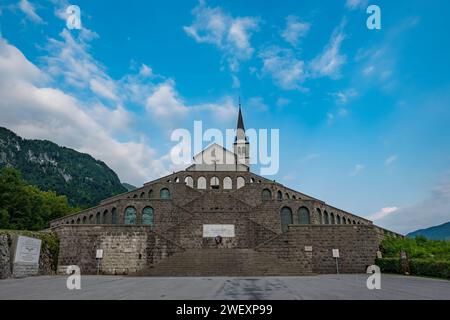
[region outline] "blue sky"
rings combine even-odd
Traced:
[[[382,30],[369,30],[366,26],[368,2],[363,0],[319,1],[80,1],[73,3],[62,0],[1,1],[0,10],[0,124],[27,138],[47,139],[92,155],[104,161],[118,173],[122,181],[138,185],[177,169],[170,162],[169,152],[175,143],[170,141],[170,133],[177,128],[193,129],[193,120],[202,120],[204,127],[224,129],[235,127],[237,97],[241,96],[247,128],[280,128],[280,172],[273,179],[353,213],[374,219],[377,224],[402,232],[450,221],[450,43],[448,35],[450,27],[446,14],[450,11],[450,2],[445,0],[421,1],[374,1],[381,8]],[[81,8],[82,30],[67,30],[64,10],[70,3]]]

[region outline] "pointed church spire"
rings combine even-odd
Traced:
[[[237,129],[242,129],[245,133],[245,129],[244,125],[242,113],[240,101],[239,104],[239,112],[238,116]]]

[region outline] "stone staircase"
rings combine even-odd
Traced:
[[[299,266],[278,259],[263,252],[259,252],[252,249],[228,249],[219,248],[215,249],[189,249],[167,258],[154,266],[141,271],[135,275],[144,276],[242,276],[292,276],[305,275]]]

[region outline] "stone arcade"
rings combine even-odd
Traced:
[[[373,225],[371,221],[331,206],[322,201],[250,172],[249,161],[249,144],[246,136],[242,114],[239,107],[237,133],[233,153],[216,144],[211,145],[194,158],[194,164],[185,170],[147,183],[139,189],[103,200],[98,206],[51,222],[51,228],[60,236],[59,270],[63,272],[68,265],[79,265],[82,274],[96,274],[98,265],[101,274],[115,274],[167,276],[242,276],[299,275],[336,272],[336,263],[332,253],[332,249],[340,249],[339,268],[342,273],[364,273],[367,266],[374,264],[380,240],[387,235],[397,235]],[[227,155],[234,159],[233,163],[216,161],[218,157]],[[98,249],[103,250],[103,256],[97,265],[96,254]]]

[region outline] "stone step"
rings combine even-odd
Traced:
[[[292,263],[286,261],[282,261],[262,252],[258,252],[252,249],[224,249],[191,249],[174,255],[164,260],[158,264],[142,271],[136,275],[149,276],[268,276],[283,275],[288,276],[301,275],[305,275],[304,269]]]

